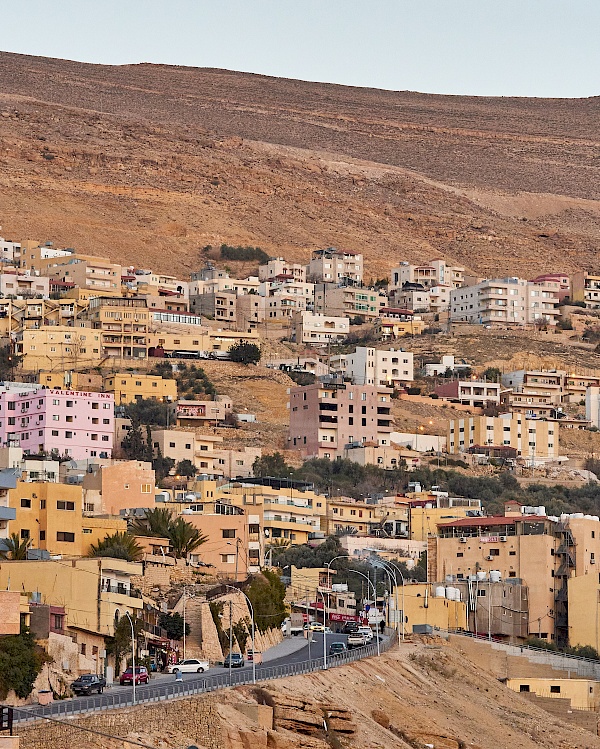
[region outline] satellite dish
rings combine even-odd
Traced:
[[[264,536],[268,538],[270,536],[270,532],[269,529],[265,529],[264,532]]]

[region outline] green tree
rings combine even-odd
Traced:
[[[34,638],[27,628],[22,628],[20,635],[15,635],[0,637],[0,699],[5,700],[10,690],[14,690],[17,696],[22,699],[27,698],[33,689],[33,685],[43,666],[49,659],[36,644]]]
[[[91,557],[106,557],[126,560],[131,562],[140,561],[143,557],[143,549],[129,532],[116,532],[99,541],[96,545],[92,544],[88,556]]]
[[[178,475],[190,478],[196,476],[197,470],[193,463],[188,459],[184,459],[177,464],[176,471]]]
[[[32,539],[21,539],[17,533],[12,533],[4,542],[6,549],[4,550],[0,550],[0,559],[11,560],[27,560],[27,553],[32,544]]]
[[[124,657],[132,652],[132,639],[131,624],[129,618],[123,614],[115,625],[113,637],[107,638],[106,643],[107,654],[113,656],[115,660],[115,667],[116,673],[120,671],[122,661]],[[143,625],[142,620],[138,618],[133,619],[135,641],[143,631]]]
[[[245,365],[252,364],[256,364],[260,361],[261,355],[260,347],[255,344],[244,341],[240,341],[229,348],[229,356],[231,361],[240,363]]]
[[[131,423],[164,427],[167,425],[169,404],[152,399],[141,399],[128,404],[125,409],[125,415],[133,421]]]
[[[0,380],[10,380],[14,378],[14,371],[20,364],[23,358],[24,357],[13,352],[11,345],[0,347]]]
[[[149,435],[150,426],[146,426],[145,430],[137,417],[132,419],[131,429],[127,433],[122,443],[122,447],[128,458],[132,460],[151,462],[153,458],[153,453],[151,439]]]
[[[132,535],[139,536],[163,538],[169,538],[173,521],[173,517],[169,508],[158,508],[146,509],[144,517],[136,517],[129,525],[129,531]]]
[[[171,524],[169,536],[171,543],[173,554],[176,558],[186,558],[208,540],[206,536],[202,535],[197,528],[179,516]]]
[[[483,377],[489,381],[494,382],[499,382],[502,374],[501,371],[498,367],[488,367],[482,374]]]
[[[159,616],[159,626],[166,630],[168,638],[174,640],[182,640],[184,632],[184,621],[182,616],[177,612],[172,614],[164,613]],[[186,621],[185,626],[185,632],[186,636],[190,634],[190,625]]]
[[[286,609],[285,600],[286,589],[278,573],[268,570],[263,570],[261,574],[255,576],[245,592],[253,605],[256,628],[261,632],[279,628],[286,616]]]
[[[269,455],[265,455],[256,458],[252,466],[254,477],[267,477],[290,478],[294,472],[293,467],[286,463],[282,454],[278,452]]]
[[[152,466],[155,472],[156,480],[159,483],[168,476],[175,463],[173,459],[168,457],[164,457],[159,449],[158,455],[152,460]]]

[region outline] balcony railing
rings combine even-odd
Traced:
[[[102,588],[102,592],[115,593],[135,598],[142,598],[141,593],[135,589],[129,588],[123,585],[103,585]]]

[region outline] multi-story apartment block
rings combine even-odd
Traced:
[[[447,435],[447,449],[450,454],[492,452],[494,448],[499,448],[498,452],[514,458],[521,457],[531,465],[538,465],[559,458],[559,427],[557,422],[526,418],[519,413],[510,413],[495,417],[479,416],[450,420]]]
[[[536,284],[542,284],[547,283],[554,284],[557,296],[561,303],[570,299],[571,293],[571,280],[567,274],[559,273],[550,273],[548,274],[542,274],[531,280],[531,283]]]
[[[173,414],[178,426],[183,427],[196,427],[204,425],[216,424],[226,418],[233,411],[233,401],[229,396],[221,395],[216,395],[213,400],[178,400],[173,406]]]
[[[392,290],[389,295],[389,301],[390,305],[403,309],[419,312],[429,312],[431,303],[430,294],[430,290],[421,284],[411,283],[405,283],[403,286]]]
[[[11,265],[18,264],[21,252],[21,243],[7,240],[0,236],[0,262]]]
[[[119,298],[98,296],[89,300],[89,307],[85,315],[90,322],[94,330],[100,331],[102,355],[108,358],[129,359],[146,358],[148,354],[148,336],[150,321],[150,313],[147,308],[146,299],[137,297],[131,298]]]
[[[230,478],[249,478],[253,476],[253,463],[262,456],[262,449],[245,446],[244,448],[236,450],[232,449],[216,449],[213,453],[213,467],[214,473]]]
[[[98,366],[103,358],[101,339],[101,332],[92,329],[89,323],[79,323],[77,327],[58,325],[41,326],[37,328],[25,328],[20,333],[14,334],[15,352],[24,357],[21,364],[23,369],[30,372],[38,372],[43,369],[64,371],[81,367]]]
[[[586,391],[585,401],[586,411],[586,420],[590,422],[590,426],[593,427],[600,428],[600,387],[596,386],[589,386]]]
[[[525,394],[530,392],[543,391],[551,395],[553,404],[565,403],[578,403],[586,397],[587,388],[600,386],[600,378],[594,374],[586,375],[557,370],[516,370],[502,375],[502,384],[506,387]]]
[[[47,299],[50,292],[50,288],[49,279],[39,275],[26,272],[19,272],[15,269],[5,269],[0,275],[0,297],[4,299],[13,297],[22,298],[32,298]]]
[[[501,393],[501,404],[509,411],[522,414],[529,418],[557,418],[557,395],[551,391],[547,391],[542,388],[535,390],[534,388],[525,390],[521,389],[506,390]]]
[[[314,296],[314,308],[316,313],[338,316],[360,317],[364,320],[377,320],[382,309],[387,307],[388,301],[387,295],[374,289],[351,285],[340,285],[332,283],[320,283],[315,285]]]
[[[156,400],[162,402],[173,402],[177,400],[177,382],[173,379],[166,379],[160,376],[125,372],[105,376],[103,380],[103,391],[112,394],[116,405],[130,403],[140,400],[147,399]]]
[[[311,282],[318,283],[339,283],[347,280],[360,285],[363,280],[363,258],[362,254],[349,251],[340,251],[334,248],[314,251],[312,257],[306,269],[306,279]]]
[[[214,448],[224,440],[220,435],[207,434],[197,435],[195,431],[178,429],[158,429],[151,432],[154,454],[173,459],[176,465],[183,461],[188,460],[197,468],[198,472],[212,475],[216,473],[214,465],[215,461]]]
[[[376,336],[382,341],[391,341],[409,335],[418,335],[422,333],[425,328],[425,323],[420,316],[410,310],[388,307],[380,308],[379,314],[379,318],[375,321],[374,330]]]
[[[20,253],[15,254],[15,259],[18,259],[18,263],[19,267],[35,272],[41,272],[47,265],[47,261],[64,262],[73,255],[73,250],[54,248],[51,243],[47,243],[41,246],[37,241],[28,240],[21,243]]]
[[[218,291],[206,293],[191,297],[190,302],[191,310],[199,315],[212,318],[221,322],[236,324],[237,315],[237,304],[238,296],[235,290],[230,289],[228,290]]]
[[[94,515],[119,515],[122,510],[154,507],[155,501],[155,473],[150,462],[125,460],[108,465],[101,465],[90,461],[90,468],[85,474],[82,485],[84,490],[84,512]]]
[[[389,436],[392,431],[390,409],[391,389],[372,385],[353,385],[340,382],[318,382],[305,387],[290,388],[290,446],[301,451],[304,455],[332,458],[343,455],[347,444],[370,442],[384,445],[389,444]]]
[[[369,347],[357,347],[354,353],[332,357],[330,361],[330,366],[333,371],[339,371],[354,384],[359,385],[367,384],[393,388],[414,380],[413,354],[400,349],[377,349]]]
[[[120,295],[121,291],[121,283],[122,269],[121,265],[112,262],[108,259],[74,253],[66,257],[57,257],[40,260],[40,273],[54,278],[65,283],[73,284],[79,288],[87,290],[99,296],[110,294]]]
[[[476,407],[485,407],[489,405],[499,405],[500,401],[500,393],[501,387],[499,383],[495,383],[484,380],[470,380],[454,379],[449,382],[439,385],[435,389],[435,393],[442,398],[448,401]]]
[[[559,517],[546,517],[544,508],[522,507],[517,503],[509,502],[506,506],[505,514],[498,516],[470,517],[438,525],[438,537],[430,537],[428,551],[429,579],[470,581],[476,585],[477,573],[492,574],[492,578],[527,585],[529,594],[529,635],[554,640],[560,645],[567,645],[572,624],[587,619],[592,627],[598,616],[598,599],[590,598],[584,606],[575,607],[571,599],[572,585],[578,585],[577,581],[593,575],[597,585],[599,579],[595,569],[600,552],[600,524],[596,516],[566,515]],[[485,622],[479,629],[486,630]]]
[[[422,265],[412,265],[405,261],[391,271],[391,288],[402,288],[404,284],[420,284],[427,289],[436,286],[447,285],[453,288],[457,288],[463,285],[465,278],[465,267],[447,265],[445,260],[437,258]]]
[[[321,345],[343,340],[350,332],[349,318],[338,316],[329,316],[305,311],[296,314],[292,320],[292,340],[297,343],[302,343],[314,345]]]
[[[455,322],[467,322],[473,324],[529,325],[540,322],[554,326],[560,314],[559,305],[558,286],[553,282],[534,283],[518,278],[488,279],[474,285],[453,290],[450,295],[450,319]]]
[[[600,275],[588,273],[587,271],[581,271],[574,274],[572,278],[572,300],[578,302],[584,302],[587,309],[596,309],[600,308]]]
[[[306,266],[298,263],[291,263],[280,257],[281,258],[271,258],[266,264],[259,266],[259,278],[260,282],[274,280],[293,280],[299,282],[306,282]]]
[[[110,394],[104,393],[40,389],[20,391],[12,390],[0,393],[0,441],[3,445],[14,444],[31,453],[56,453],[69,456],[76,460],[86,460],[98,457],[111,458],[114,429],[114,397]]]

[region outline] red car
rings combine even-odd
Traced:
[[[136,665],[135,672],[135,685],[143,684],[147,684],[150,677],[147,668],[143,666],[137,667]],[[132,667],[128,667],[120,676],[120,685],[133,684],[133,671]]]

